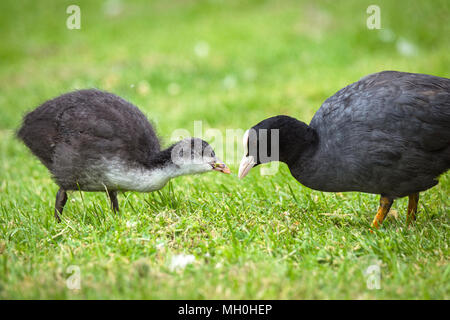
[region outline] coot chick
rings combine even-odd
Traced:
[[[152,126],[144,115],[136,106],[113,94],[93,89],[89,89],[67,93],[46,102],[25,116],[17,135],[48,169],[60,188],[56,195],[55,218],[60,222],[60,217],[67,199],[67,191],[75,190],[90,191],[107,191],[113,210],[118,211],[117,191],[130,191],[149,192],[161,189],[171,178],[183,175],[207,172],[213,170],[229,173],[228,167],[216,157],[211,147],[203,140],[196,138],[189,138],[181,141],[162,151],[159,140]]]
[[[438,177],[450,168],[450,79],[430,75],[388,71],[367,75],[359,81],[349,85],[327,99],[316,113],[309,125],[288,116],[277,116],[266,119],[256,125],[244,135],[244,145],[246,153],[240,164],[239,177],[243,178],[252,167],[271,160],[263,157],[257,150],[279,150],[279,160],[287,164],[292,175],[302,184],[312,189],[329,192],[356,191],[381,195],[379,209],[372,223],[373,227],[378,228],[389,211],[394,199],[409,195],[409,203],[407,213],[407,223],[415,219],[420,192],[435,186],[438,182]],[[276,131],[279,137],[277,142],[271,141]],[[261,133],[266,129],[267,135]],[[272,148],[271,142],[277,145]]]

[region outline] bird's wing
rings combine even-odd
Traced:
[[[431,76],[389,72],[369,76],[344,88],[325,101],[312,120],[310,125],[319,132],[320,148],[325,163],[336,171],[338,181],[347,181],[350,186],[358,186],[353,190],[364,190],[365,185],[379,184],[383,192],[391,189],[393,181],[403,181],[407,183],[414,177],[422,177],[421,183],[430,187],[435,183],[433,179],[450,167],[450,80]]]
[[[374,138],[392,138],[402,140],[409,143],[415,143],[417,147],[427,151],[434,151],[449,147],[450,141],[450,79],[418,74],[396,72],[390,71],[368,76],[342,89],[325,101],[311,122],[311,126],[319,129],[328,137],[335,135],[346,135],[341,137],[343,142],[350,136],[354,136],[357,141],[359,135],[366,136],[370,133]]]
[[[119,157],[124,160],[128,159],[142,163],[146,163],[152,153],[160,151],[159,141],[150,123],[138,108],[117,96],[99,91],[93,90],[79,95],[72,103],[67,103],[64,108],[58,113],[56,121],[59,134],[62,142],[70,146],[79,154],[80,158],[113,157]]]

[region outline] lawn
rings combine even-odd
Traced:
[[[283,1],[31,1],[2,0],[0,4],[0,198],[0,299],[7,299],[243,299],[450,299],[449,235],[450,174],[443,175],[438,186],[421,194],[417,223],[409,228],[405,225],[407,199],[396,200],[391,214],[378,232],[370,233],[369,227],[378,207],[378,196],[360,193],[323,193],[300,186],[283,163],[277,175],[265,176],[255,169],[242,181],[237,178],[237,170],[242,153],[240,138],[227,141],[228,148],[217,139],[205,137],[233,170],[230,176],[214,173],[176,178],[160,191],[148,194],[128,192],[119,196],[121,213],[113,214],[104,193],[71,193],[60,225],[52,216],[57,187],[46,170],[13,135],[24,113],[48,99],[71,90],[94,87],[114,92],[138,106],[155,124],[165,146],[169,145],[177,129],[186,129],[194,135],[194,121],[202,121],[203,132],[216,128],[225,135],[226,129],[247,129],[268,116],[286,114],[308,122],[325,99],[341,88],[368,74],[383,70],[396,70],[450,77],[450,3],[446,1]],[[77,3],[81,10],[81,30],[66,29],[66,7]],[[375,3],[381,8],[381,30],[368,30],[366,8]],[[172,264],[180,258],[189,257],[191,263],[177,268]],[[379,290],[370,285],[375,274]]]

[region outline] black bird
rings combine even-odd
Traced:
[[[130,191],[148,192],[160,189],[172,178],[182,175],[200,173],[214,170],[229,173],[228,167],[216,157],[211,147],[203,140],[196,138],[185,139],[163,150],[152,126],[144,115],[136,106],[113,94],[93,89],[89,89],[67,93],[46,102],[24,117],[22,127],[18,130],[17,135],[48,169],[60,188],[56,195],[55,218],[60,222],[60,217],[67,199],[66,191],[74,190],[91,191],[107,191],[113,210],[118,211],[117,191]]]
[[[415,219],[420,192],[435,186],[438,182],[438,177],[450,168],[450,79],[430,75],[388,71],[367,75],[359,81],[349,85],[327,99],[316,113],[309,125],[288,116],[271,117],[260,122],[244,134],[244,145],[246,153],[240,164],[239,177],[244,178],[252,167],[272,160],[266,156],[266,150],[278,151],[278,160],[287,164],[292,175],[302,184],[312,189],[329,192],[356,191],[381,195],[379,209],[372,223],[373,227],[378,228],[389,211],[394,199],[409,196],[409,203],[407,213],[407,223]]]

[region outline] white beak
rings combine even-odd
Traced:
[[[239,179],[241,179],[245,177],[256,163],[254,160],[253,156],[247,156],[249,157],[244,156],[240,163],[240,165],[238,175]]]

